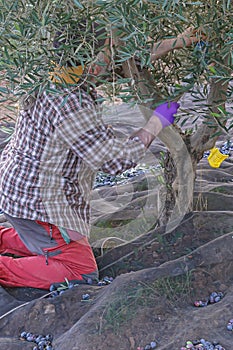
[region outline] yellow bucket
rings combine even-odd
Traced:
[[[215,168],[219,168],[221,164],[225,159],[229,157],[229,155],[225,155],[220,152],[219,149],[214,147],[215,148],[212,148],[208,157],[208,161],[211,167]]]

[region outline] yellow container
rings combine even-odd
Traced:
[[[220,152],[219,149],[214,147],[215,148],[212,148],[208,157],[208,161],[211,167],[215,168],[219,168],[221,164],[225,159],[229,157],[229,155],[225,155]]]

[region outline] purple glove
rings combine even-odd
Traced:
[[[153,114],[159,118],[162,124],[162,126],[163,128],[173,124],[175,119],[174,114],[176,114],[178,109],[180,105],[176,102],[167,102],[160,105],[155,109]]]

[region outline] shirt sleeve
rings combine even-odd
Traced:
[[[95,172],[100,170],[109,174],[114,175],[121,173],[125,170],[135,166],[144,156],[146,151],[146,148],[140,139],[136,137],[132,139],[128,139],[122,140],[115,137],[112,127],[104,124],[101,118],[98,117],[98,114],[95,109],[82,109],[77,112],[69,114],[69,118],[64,119],[57,128],[58,137],[62,138],[63,140],[75,154],[79,157]]]

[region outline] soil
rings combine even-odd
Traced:
[[[79,285],[56,297],[47,296],[47,291],[29,288],[0,288],[0,350],[33,349],[34,344],[19,339],[19,334],[24,331],[40,334],[50,334],[54,336],[53,347],[57,350],[105,350],[109,349],[134,350],[156,341],[158,350],[179,350],[188,341],[203,338],[211,342],[217,341],[227,350],[233,350],[233,333],[226,328],[229,319],[233,319],[233,227],[232,196],[233,162],[231,156],[216,169],[209,167],[207,159],[202,159],[198,166],[197,176],[195,182],[193,210],[185,213],[173,229],[169,230],[165,227],[157,227],[156,224],[163,193],[161,183],[157,181],[159,174],[141,175],[125,184],[93,190],[93,233],[91,240],[99,267],[101,280],[104,276],[113,276],[113,282],[104,286],[92,285]],[[223,293],[223,298],[218,302],[202,307],[194,307],[195,300],[205,300],[214,291]],[[154,143],[150,153],[145,160],[150,164],[159,159],[159,155],[165,148],[158,138]],[[127,133],[137,126],[122,123],[116,125],[117,133]],[[148,197],[154,198],[159,191],[161,201],[148,201]],[[86,292],[91,296],[87,302],[81,299]],[[99,208],[100,199],[104,199],[105,207]],[[115,212],[110,210],[113,204],[119,206]],[[123,200],[125,205],[119,210]],[[142,207],[144,216],[140,216]]]

